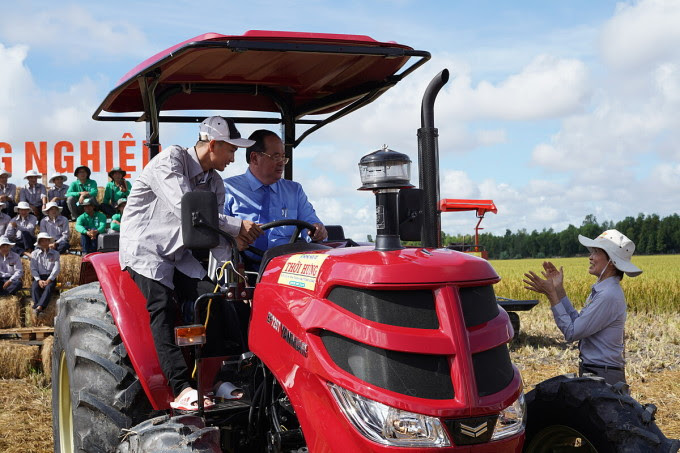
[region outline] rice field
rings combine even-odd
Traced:
[[[659,255],[657,256],[635,256],[632,262],[643,270],[642,274],[636,278],[624,277],[622,287],[626,296],[629,311],[644,313],[675,313],[680,311],[680,255]],[[523,259],[521,260],[496,260],[490,261],[502,280],[495,288],[497,295],[513,299],[540,299],[540,295],[525,289],[522,281],[524,273],[532,270],[540,275],[544,259]],[[565,275],[564,285],[568,295],[576,308],[580,308],[590,292],[590,289],[597,279],[588,273],[588,257],[577,257],[575,258],[560,258],[550,259],[558,268],[563,267]]]
[[[626,373],[632,396],[642,403],[654,403],[658,408],[656,422],[668,437],[680,438],[680,256],[636,256],[633,261],[645,272],[637,278],[624,278],[622,283],[629,307],[629,314],[626,326]],[[51,408],[49,366],[49,350],[52,342],[47,339],[41,352],[37,346],[0,345],[0,434],[0,451],[11,453],[28,451],[44,453],[52,451]],[[538,299],[542,302],[531,311],[520,313],[521,331],[519,338],[510,344],[511,358],[522,374],[526,392],[541,381],[560,374],[577,372],[578,351],[575,343],[567,344],[555,324],[547,302],[544,297],[524,289],[522,281],[523,275],[527,270],[540,271],[543,259],[525,259],[521,260],[498,260],[490,262],[502,279],[495,289],[499,296],[518,299]],[[580,308],[596,278],[587,273],[588,261],[586,257],[551,260],[559,267],[564,266],[566,290],[576,307]],[[31,325],[30,318],[23,311],[26,302],[17,298],[0,305],[0,317],[6,317],[5,324],[13,324],[17,318],[27,325]],[[61,262],[66,269],[62,281],[78,281],[79,257],[70,256]]]

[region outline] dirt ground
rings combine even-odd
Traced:
[[[656,422],[668,437],[680,438],[680,314],[664,315],[639,315],[629,315],[627,325],[626,346],[628,363],[626,370],[632,396],[642,403],[654,403],[657,407]],[[51,418],[51,391],[41,374],[36,374],[24,379],[0,380],[0,453],[43,453],[53,452]],[[511,345],[511,354],[523,377],[527,392],[536,384],[552,376],[576,371],[577,351],[574,345],[568,345],[563,342],[546,307],[539,305],[531,313],[521,313],[522,330],[519,339]]]

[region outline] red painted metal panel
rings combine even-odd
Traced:
[[[121,336],[129,357],[144,389],[154,409],[158,410],[169,409],[169,402],[174,399],[160,367],[150,328],[149,317],[144,297],[128,273],[121,270],[117,252],[88,255],[86,259],[90,261],[95,269],[110,311]]]

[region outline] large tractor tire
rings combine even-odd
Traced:
[[[666,438],[653,421],[656,408],[652,405],[642,405],[619,389],[605,383],[602,378],[592,377],[577,377],[572,374],[552,378],[541,383],[533,390],[528,393],[526,398],[528,415],[524,453],[542,453],[567,451],[585,453],[676,453],[680,446],[680,442]]]
[[[87,452],[114,452],[124,430],[152,416],[151,406],[131,365],[125,348],[110,314],[99,284],[95,282],[77,287],[63,294],[58,301],[58,315],[55,321],[55,335],[52,359],[52,411],[53,417],[54,451],[58,453]]]
[[[144,422],[131,429],[118,447],[117,453],[221,453],[219,428],[215,427],[206,427],[202,419],[196,416],[186,415],[171,417],[164,415]]]

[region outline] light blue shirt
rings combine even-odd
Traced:
[[[311,223],[321,223],[300,184],[290,180],[281,179],[269,186],[271,190],[268,216],[262,216],[262,205],[265,192],[264,185],[248,170],[244,174],[224,179],[226,196],[224,213],[229,216],[233,216],[258,223],[269,222],[286,219],[294,219],[301,220]],[[267,237],[267,249],[277,245],[288,243],[296,227],[292,226],[272,228],[264,232]],[[308,238],[306,232],[303,237]]]
[[[619,278],[614,276],[606,279],[593,285],[590,296],[580,313],[576,311],[567,297],[562,298],[559,303],[551,308],[557,325],[564,335],[567,342],[580,340],[579,351],[584,364],[588,364],[624,367],[625,363],[624,354],[624,330],[626,318],[626,304]]]

